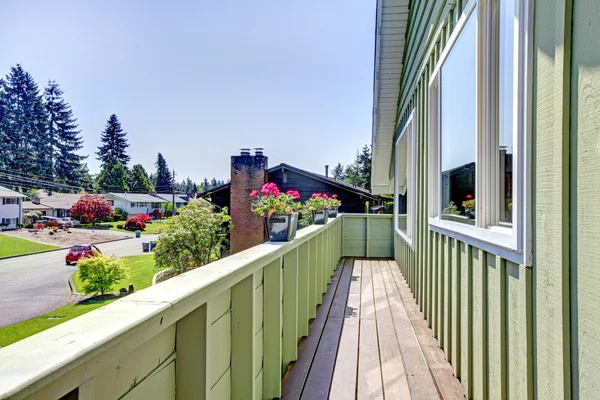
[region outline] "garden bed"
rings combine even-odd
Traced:
[[[15,230],[3,232],[3,234],[8,236],[17,237],[39,243],[48,244],[64,248],[80,243],[96,243],[128,237],[131,235],[122,235],[115,232],[97,231],[71,228],[71,234],[66,230],[58,230],[54,234],[50,234],[52,228],[46,228],[36,232],[30,232],[26,229]]]

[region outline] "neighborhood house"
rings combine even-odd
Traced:
[[[155,209],[161,209],[163,204],[167,202],[166,200],[150,194],[130,193],[108,193],[103,196],[112,204],[114,209],[118,208],[130,215],[134,215],[144,213],[149,214]]]
[[[25,196],[2,186],[0,186],[0,197],[1,201],[0,206],[0,230],[16,229],[19,224],[21,224],[22,218],[22,200]]]

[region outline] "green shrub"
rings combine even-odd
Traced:
[[[124,229],[124,225],[122,224],[118,224],[117,227],[117,229]]]
[[[122,215],[123,211],[123,210],[119,208],[115,208],[113,212],[113,213],[115,216],[119,216]]]
[[[49,235],[54,235],[55,233],[55,232],[51,230],[49,231],[48,232]]]
[[[126,277],[123,261],[114,257],[100,254],[96,254],[92,257],[83,258],[78,261],[79,275],[80,279],[85,283],[84,292],[89,294],[96,293],[103,294],[111,290],[114,285]]]

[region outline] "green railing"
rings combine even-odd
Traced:
[[[4,348],[0,350],[0,399],[7,399],[228,399],[269,399],[281,396],[281,379],[290,362],[297,359],[297,347],[300,339],[308,334],[308,322],[314,317],[339,259],[362,248],[367,256],[387,256],[391,249],[386,243],[393,239],[389,217],[372,215],[342,215],[325,225],[314,225],[299,231],[296,239],[286,243],[265,243],[123,298],[109,305]],[[357,240],[361,225],[365,230],[362,241]],[[374,238],[376,245],[367,245],[366,238]]]

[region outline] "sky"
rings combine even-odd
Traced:
[[[238,154],[240,148],[264,147],[271,167],[283,162],[314,172],[324,173],[324,164],[351,163],[358,148],[371,143],[375,10],[375,0],[309,0],[294,2],[277,0],[229,1],[66,1],[4,1],[0,37],[4,38],[0,55],[0,75],[6,75],[11,65],[19,63],[30,72],[42,89],[51,78],[60,84],[79,124],[85,144],[81,154],[89,154],[88,165],[92,173],[98,173],[99,164],[94,155],[107,120],[111,113],[116,113],[129,137],[131,165],[141,163],[149,173],[155,170],[154,164],[159,150],[176,173],[178,181],[188,176],[199,182],[205,178],[229,179],[230,156]]]

